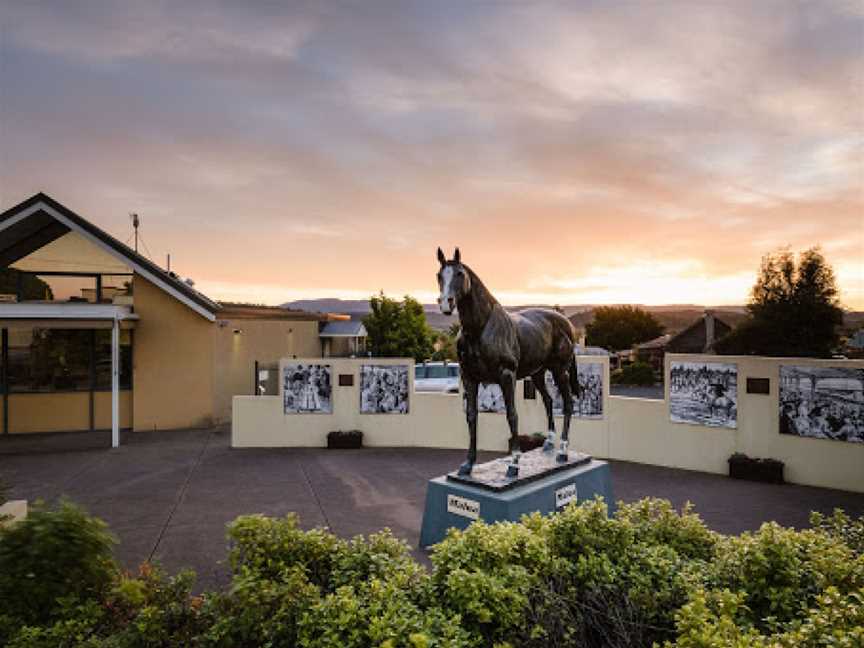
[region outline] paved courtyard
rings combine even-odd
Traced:
[[[322,449],[230,449],[227,429],[129,434],[119,449],[86,449],[46,452],[46,440],[34,438],[29,445],[43,451],[0,455],[0,477],[10,485],[12,498],[55,500],[64,494],[107,522],[119,538],[118,557],[130,568],[147,559],[157,560],[171,573],[188,566],[196,570],[201,588],[215,587],[227,581],[225,525],[240,514],[256,513],[277,516],[296,511],[304,528],[325,525],[342,537],[373,532],[387,526],[415,548],[418,540],[427,479],[452,469],[463,459],[463,451],[421,449],[365,449],[353,451],[330,451]],[[622,462],[611,462],[616,499],[630,501],[651,495],[670,499],[677,507],[690,500],[710,527],[729,534],[757,528],[763,521],[775,520],[787,526],[805,527],[810,510],[829,512],[838,506],[857,516],[864,514],[864,495],[802,486],[761,484],[732,480],[728,477]],[[0,453],[11,448],[9,442],[0,444]],[[415,556],[424,561],[423,553],[415,549]]]

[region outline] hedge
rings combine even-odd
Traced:
[[[231,584],[222,591],[193,595],[194,575],[188,571],[170,578],[147,563],[135,574],[123,573],[110,554],[113,540],[105,525],[66,501],[53,509],[39,504],[28,518],[0,532],[0,644],[15,648],[74,646],[109,648],[173,646],[213,647],[258,646],[424,648],[577,646],[581,647],[750,648],[864,645],[864,518],[853,520],[837,510],[833,516],[813,515],[810,529],[798,531],[767,523],[756,532],[727,537],[711,531],[689,507],[677,512],[666,500],[648,499],[621,505],[611,518],[601,500],[571,505],[558,515],[526,517],[519,523],[474,524],[463,532],[453,530],[431,553],[431,571],[414,561],[407,545],[387,531],[346,541],[322,529],[301,531],[296,517],[241,516],[228,527]]]

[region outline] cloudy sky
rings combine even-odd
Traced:
[[[799,250],[819,243],[837,273],[845,305],[864,309],[864,4],[859,1],[747,1],[429,2],[31,2],[0,0],[0,209],[43,190],[124,241],[130,235],[129,211],[141,214],[143,239],[156,262],[171,253],[173,267],[214,298],[275,303],[303,297],[365,297],[375,290],[430,299],[435,290],[435,249],[455,247],[504,302],[597,303],[608,302],[736,304],[745,302],[762,254],[781,245]]]

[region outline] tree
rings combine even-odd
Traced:
[[[636,344],[650,340],[662,335],[664,328],[654,315],[638,307],[627,305],[621,306],[600,306],[594,310],[594,319],[586,325],[586,344],[600,347],[614,351],[630,349]]]
[[[817,246],[799,254],[797,259],[788,249],[777,250],[763,257],[756,282],[752,289],[748,307],[749,317],[714,345],[719,354],[747,354],[771,356],[829,357],[839,343],[839,330],[843,322],[843,310],[840,306],[834,273]]]
[[[371,312],[364,318],[363,322],[368,334],[367,341],[367,348],[373,355],[381,357],[412,357],[419,362],[429,358],[433,352],[434,333],[427,323],[422,305],[410,296],[405,296],[402,302],[387,297],[382,293],[369,299]]]
[[[48,283],[36,276],[31,274],[21,274],[21,286],[22,292],[21,299],[26,300],[53,300],[53,293]],[[17,294],[19,271],[11,268],[2,268],[0,271],[0,294]]]
[[[435,336],[434,345],[435,350],[431,359],[438,361],[447,361],[445,360],[455,361],[458,356],[456,343],[462,326],[459,322],[455,322],[444,331],[437,332]]]

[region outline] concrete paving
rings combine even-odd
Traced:
[[[464,455],[463,451],[385,448],[333,451],[321,449],[230,449],[227,429],[125,434],[120,449],[97,448],[53,451],[51,438],[31,439],[25,452],[19,445],[14,454],[0,454],[0,478],[11,486],[11,498],[53,501],[65,495],[108,523],[119,539],[117,557],[131,570],[144,560],[157,560],[171,573],[188,566],[198,573],[199,588],[214,588],[228,582],[226,524],[241,514],[258,513],[275,516],[296,512],[304,529],[325,525],[342,537],[371,533],[387,526],[415,548],[418,542],[427,480],[457,467]],[[864,495],[802,486],[761,484],[734,480],[722,476],[614,461],[611,466],[616,500],[632,501],[647,496],[667,498],[677,507],[690,500],[711,528],[731,534],[754,529],[769,519],[794,527],[806,526],[811,509],[829,513],[837,506],[856,516],[864,514]],[[426,555],[416,548],[415,557],[428,563]],[[482,452],[481,460],[497,456]]]

